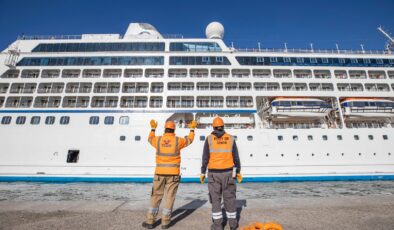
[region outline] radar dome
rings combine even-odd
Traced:
[[[224,28],[222,24],[218,22],[212,22],[206,27],[205,34],[206,32],[206,37],[210,39],[222,39],[224,35]]]

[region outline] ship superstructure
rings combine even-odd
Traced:
[[[224,119],[228,132],[235,136],[240,153],[243,173],[248,180],[278,180],[362,178],[394,178],[394,55],[387,51],[375,51],[268,49],[241,50],[226,46],[223,40],[224,29],[221,23],[210,23],[206,30],[207,38],[192,39],[162,36],[152,25],[144,23],[131,23],[125,35],[113,34],[86,34],[79,36],[21,36],[0,54],[0,132],[1,140],[0,163],[0,180],[110,180],[149,181],[154,170],[154,150],[147,142],[150,118],[158,120],[160,128],[168,119],[176,121],[178,135],[187,135],[187,123],[194,119],[199,122],[194,143],[183,152],[181,170],[183,178],[192,180],[199,175],[203,145],[206,137],[212,131],[211,122],[218,114]]]

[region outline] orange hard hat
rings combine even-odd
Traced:
[[[167,121],[165,124],[165,128],[171,129],[175,130],[175,125],[174,121]]]
[[[216,117],[213,121],[213,127],[219,127],[224,126],[224,122],[223,121],[220,117]]]

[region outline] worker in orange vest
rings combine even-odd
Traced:
[[[233,136],[224,131],[224,122],[220,117],[216,117],[213,121],[213,126],[214,130],[206,139],[203,152],[200,182],[204,184],[206,171],[208,167],[208,182],[209,198],[212,205],[212,217],[213,223],[210,229],[217,230],[223,230],[223,221],[221,201],[223,195],[224,206],[229,224],[231,230],[237,229],[238,225],[236,209],[236,189],[235,178],[240,184],[242,181],[242,177],[240,173],[241,165],[236,143]]]
[[[150,123],[151,127],[151,131],[148,138],[148,142],[156,149],[156,165],[151,196],[150,205],[147,215],[147,220],[141,225],[144,227],[150,229],[154,228],[155,219],[163,196],[165,197],[164,202],[164,206],[162,212],[162,229],[167,229],[170,225],[172,210],[176,194],[180,181],[180,165],[181,161],[180,150],[191,144],[194,139],[194,130],[197,126],[197,122],[193,121],[189,124],[190,132],[187,137],[183,138],[175,136],[175,124],[172,120],[165,123],[165,132],[163,136],[155,136],[155,130],[157,127],[157,122],[151,119]]]

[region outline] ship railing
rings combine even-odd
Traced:
[[[17,40],[74,40],[81,39],[82,37],[82,35],[21,35],[17,37]]]
[[[383,50],[356,50],[326,49],[298,49],[292,48],[294,49],[270,48],[259,48],[261,49],[255,48],[237,48],[233,50],[236,52],[273,52],[278,53],[276,52],[283,53],[316,53],[337,54],[391,54],[390,52]]]

